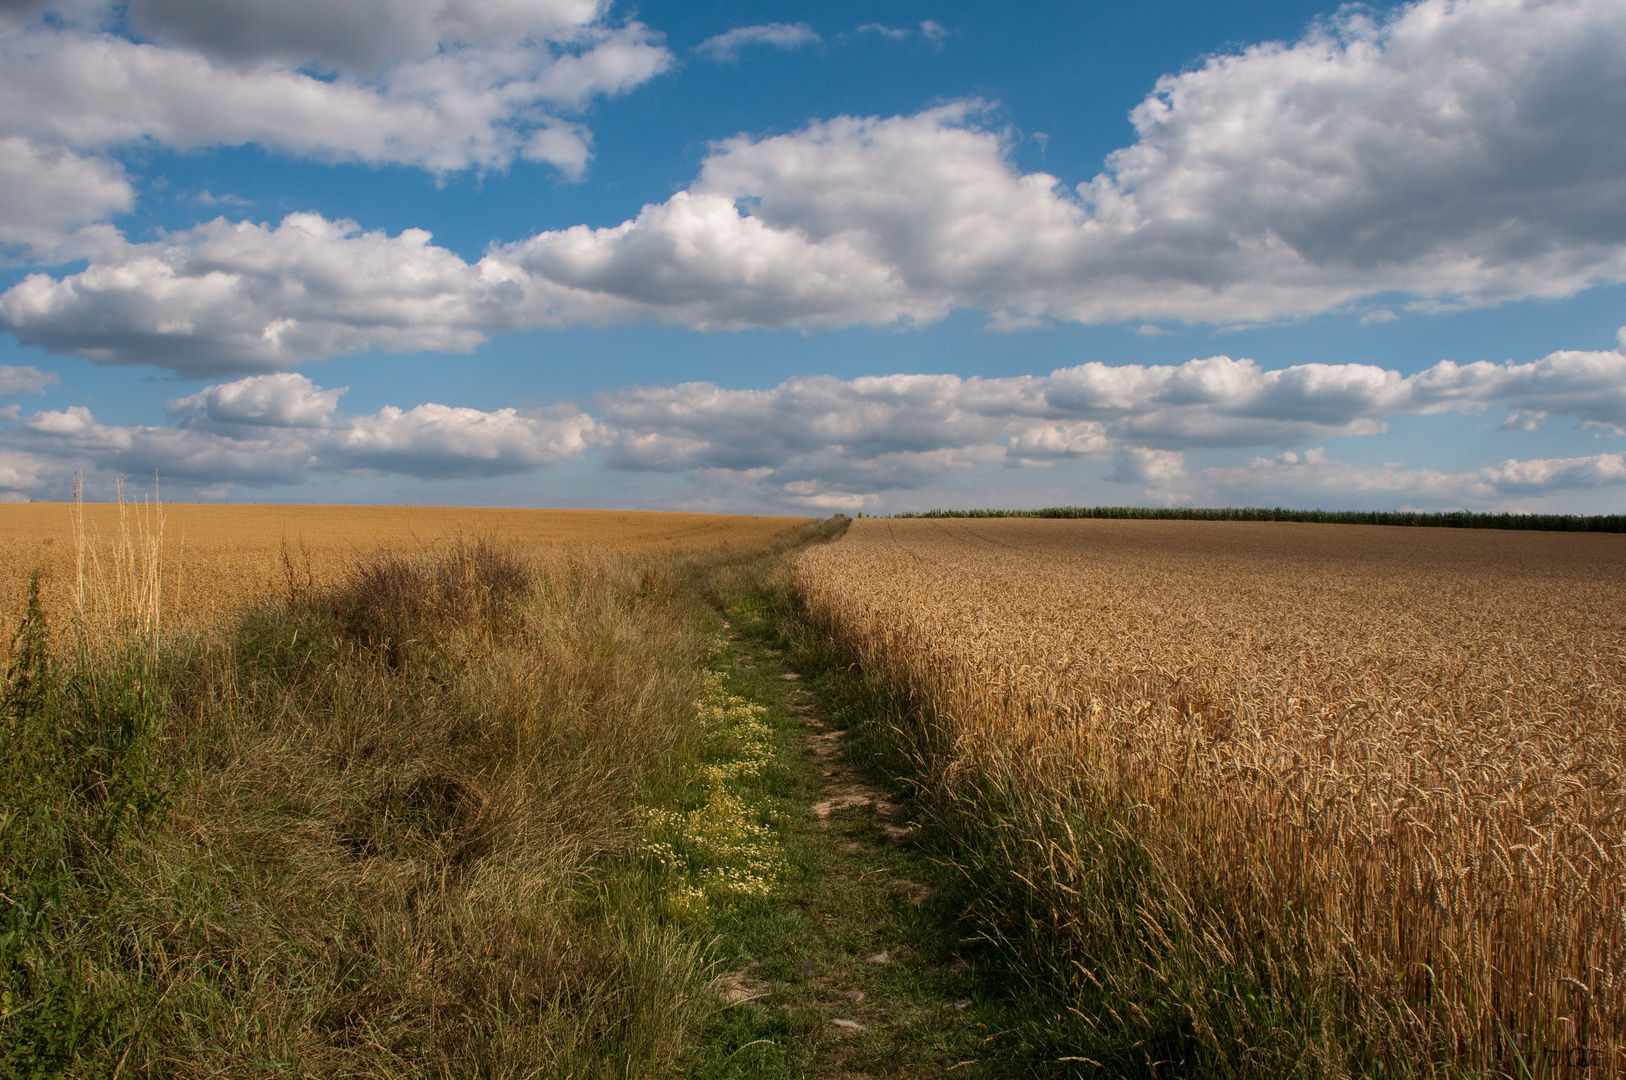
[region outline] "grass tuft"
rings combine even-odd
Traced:
[[[311,581],[251,607],[219,634],[183,636],[127,615],[158,607],[138,583],[159,580],[136,528],[113,539],[113,554],[88,557],[78,641],[56,646],[35,586],[10,645],[0,745],[0,1074],[19,1076],[649,1076],[677,1057],[687,1032],[713,1007],[705,939],[694,921],[661,914],[669,876],[645,854],[652,817],[679,815],[693,868],[706,889],[771,883],[774,869],[727,790],[750,766],[754,717],[706,675],[716,619],[683,583],[705,577],[690,557],[508,547],[487,539],[462,540],[434,551],[379,553],[330,586]],[[696,775],[718,778],[699,806],[682,803]]]

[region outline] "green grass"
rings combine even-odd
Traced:
[[[690,597],[648,588],[672,567],[660,561],[524,558],[490,544],[468,543],[440,556],[372,559],[335,592],[264,604],[222,639],[171,642],[159,650],[84,639],[58,657],[35,604],[13,643],[0,738],[0,1076],[648,1076],[672,1060],[710,1003],[703,938],[658,913],[658,885],[645,867],[640,807],[698,754],[696,708],[714,619]]]
[[[775,809],[790,870],[781,893],[770,900],[714,906],[707,919],[717,938],[714,955],[735,986],[761,995],[720,1010],[679,1063],[684,1075],[709,1078],[860,1075],[902,1077],[953,1075],[971,1077],[1091,1075],[1087,1064],[1065,1061],[1077,1044],[1076,1020],[1058,997],[1016,976],[1003,953],[963,918],[975,901],[975,883],[914,834],[900,841],[887,836],[876,816],[864,811],[837,812],[821,827],[809,812],[832,768],[847,768],[909,811],[907,781],[894,754],[877,753],[876,736],[898,703],[870,686],[799,625],[783,591],[761,588],[731,595],[729,684],[735,693],[764,705],[777,742],[778,768],[762,773],[755,799]],[[810,754],[798,705],[845,735],[845,761],[822,761]],[[863,1030],[837,1026],[836,1019],[855,1021]],[[801,673],[794,683],[780,678],[787,670]],[[886,952],[888,963],[867,961]]]

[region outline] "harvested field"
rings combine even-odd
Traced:
[[[856,521],[844,541],[800,554],[794,576],[811,615],[865,662],[931,706],[942,728],[917,746],[924,787],[997,866],[989,917],[1078,990],[1081,1018],[1145,1025],[1147,1046],[1162,1038],[1242,1072],[1278,1063],[1335,1075],[1404,1060],[1426,1071],[1595,1076],[1626,1074],[1626,537],[1289,524],[1010,520]],[[1286,1013],[1307,1030],[1289,1037]]]
[[[666,553],[760,543],[806,523],[808,519],[684,513],[579,510],[297,505],[163,505],[159,617],[166,626],[211,624],[251,600],[279,590],[321,588],[337,582],[362,556],[379,550],[436,551],[457,539],[489,536],[519,545],[560,544],[589,546],[614,552]],[[45,570],[42,592],[47,612],[57,626],[71,609],[78,567],[72,504],[33,503],[0,505],[0,623],[15,628],[31,571]],[[121,528],[118,504],[85,504],[85,532],[103,559],[110,558]],[[139,506],[127,506],[125,527],[138,533]],[[149,536],[158,533],[156,516],[147,522]]]

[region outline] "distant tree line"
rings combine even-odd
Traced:
[[[893,514],[893,518],[1016,518],[1194,520],[1215,521],[1269,521],[1455,528],[1626,533],[1626,515],[1495,514],[1465,511],[1415,512],[1294,510],[1281,508],[1163,508],[1120,506],[1056,507],[1028,510],[973,509],[959,510],[935,509],[923,512]]]

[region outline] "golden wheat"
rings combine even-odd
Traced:
[[[670,553],[760,543],[807,523],[803,518],[628,511],[251,505],[163,505],[161,511],[136,499],[121,509],[119,504],[0,504],[0,625],[15,628],[33,569],[46,571],[41,596],[55,626],[96,598],[85,596],[86,581],[139,581],[148,592],[141,598],[167,626],[206,627],[238,610],[245,603],[286,589],[312,589],[335,583],[352,569],[359,556],[381,549],[433,550],[457,539],[491,535],[523,546],[567,544],[622,552]],[[123,575],[93,574],[85,559],[136,559],[140,548],[141,566],[155,571],[149,582],[132,562]],[[159,544],[149,553],[141,546]]]
[[[1595,1076],[1626,1074],[1626,537],[1263,523],[1004,520],[857,521],[843,542],[805,551],[794,572],[810,611],[878,669],[926,699],[952,728],[956,769],[1002,769],[1056,791],[1082,777],[1121,810],[1163,874],[1186,891],[1183,910],[1200,914],[1217,882],[1241,942],[1309,930],[1298,962],[1364,1008],[1359,1021],[1423,1057],[1462,1066]],[[1087,850],[1047,841],[1051,887],[1030,883],[1061,910],[1090,871]],[[1195,924],[1222,962],[1236,950]],[[1080,920],[1057,910],[1062,933]]]

